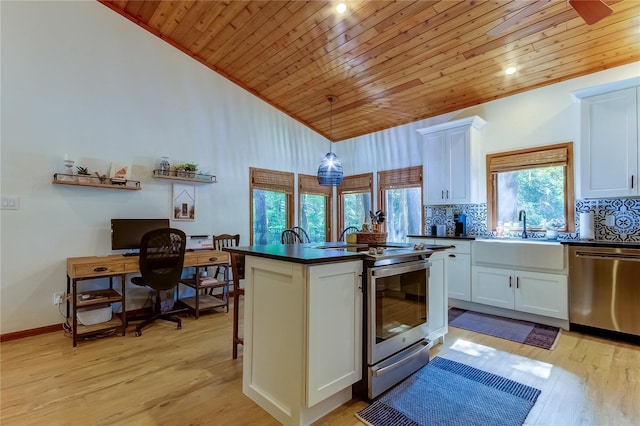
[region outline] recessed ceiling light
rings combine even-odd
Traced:
[[[516,67],[514,66],[510,66],[505,69],[505,74],[507,75],[511,75],[515,73],[516,71]]]
[[[344,3],[339,3],[338,5],[337,3],[336,9],[337,13],[341,14],[345,13],[347,9],[347,5]]]

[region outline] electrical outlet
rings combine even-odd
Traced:
[[[606,215],[605,218],[605,225],[608,226],[612,227],[615,226],[615,216],[613,215]]]
[[[54,292],[53,297],[53,303],[54,305],[58,305],[62,303],[64,299],[65,296],[65,292]]]

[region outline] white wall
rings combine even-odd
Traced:
[[[176,162],[192,162],[218,176],[218,183],[196,185],[196,222],[171,222],[188,234],[239,233],[244,244],[249,242],[248,173],[249,166],[314,174],[328,146],[327,140],[97,2],[1,2],[2,49],[1,102],[1,194],[20,196],[20,209],[0,211],[1,253],[1,334],[59,323],[61,317],[52,302],[53,292],[66,289],[66,257],[110,254],[109,218],[171,216],[171,182],[150,177],[164,154]],[[52,174],[62,170],[65,153],[92,171],[108,173],[112,160],[132,163],[134,179],[141,181],[142,191],[123,191],[51,185]]]
[[[341,159],[347,174],[370,172],[370,164],[374,164],[374,171],[421,164],[421,145],[422,137],[416,130],[450,121],[477,115],[485,119],[487,123],[482,130],[481,156],[491,153],[544,145],[574,141],[575,179],[576,196],[579,197],[580,177],[579,104],[574,101],[571,92],[577,90],[640,76],[640,62],[631,64],[555,84],[451,113],[415,122],[341,142],[336,146],[335,151]],[[486,201],[485,169],[482,165],[478,180],[481,198]]]
[[[20,196],[20,210],[0,210],[0,334],[60,323],[61,317],[51,302],[53,292],[66,289],[65,261],[67,257],[110,254],[109,219],[116,217],[169,217],[171,213],[171,183],[150,177],[163,154],[178,162],[197,162],[203,170],[217,175],[219,184],[199,184],[196,189],[197,209],[195,222],[171,222],[189,234],[239,232],[243,243],[248,245],[249,229],[248,167],[260,167],[313,175],[328,146],[328,141],[96,2],[23,2],[0,1],[1,27],[1,111],[0,188],[2,195]],[[422,164],[422,141],[416,129],[476,114],[486,119],[482,153],[577,139],[577,109],[568,93],[572,90],[638,75],[637,63],[452,113],[341,142],[333,146],[347,175]],[[51,185],[52,173],[62,170],[64,153],[93,171],[108,172],[112,160],[133,163],[133,179],[141,180],[142,191],[122,191]]]

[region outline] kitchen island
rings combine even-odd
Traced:
[[[363,253],[356,250],[353,245],[331,249],[316,248],[320,244],[271,245],[227,248],[229,252],[245,255],[244,343],[243,352],[243,393],[259,405],[280,422],[287,425],[309,425],[352,398],[351,385],[361,378],[362,300],[361,278]]]
[[[366,255],[366,245],[343,243],[317,243],[224,248],[229,252],[245,255],[244,344],[243,353],[243,393],[268,412],[281,423],[289,425],[307,425],[317,420],[352,398],[352,385],[362,378],[363,303],[362,290],[363,259]],[[405,243],[404,248],[413,247]]]

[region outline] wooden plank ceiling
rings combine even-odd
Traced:
[[[148,1],[100,0],[104,4],[332,141],[342,140],[453,111],[535,88],[640,60],[640,0],[605,0],[614,12],[594,25],[587,25],[566,0],[462,1],[346,1],[348,12],[338,16],[333,1]],[[518,67],[516,74],[505,76],[504,70],[509,64]],[[330,120],[328,94],[337,97]]]

